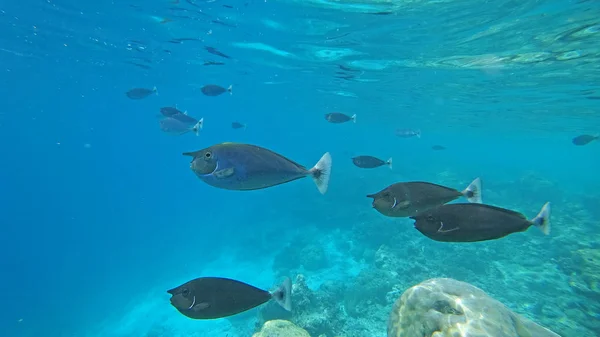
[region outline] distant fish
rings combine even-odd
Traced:
[[[266,291],[236,280],[217,277],[200,277],[167,291],[171,295],[170,302],[181,314],[193,319],[213,319],[231,316],[252,309],[273,299],[287,311],[291,311],[292,306],[291,297],[291,280],[287,277],[278,288],[272,292]]]
[[[551,212],[550,203],[547,202],[535,218],[528,220],[523,214],[507,209],[488,205],[471,203],[446,204],[410,217],[415,220],[414,227],[424,235],[436,241],[449,242],[474,242],[498,239],[513,233],[526,231],[529,227],[534,226],[538,228],[547,236],[550,232],[550,216]]]
[[[203,181],[209,185],[219,188],[231,190],[255,190],[267,188],[310,176],[321,193],[325,194],[327,190],[331,171],[331,157],[329,153],[325,153],[313,168],[308,169],[301,165],[279,154],[264,148],[254,145],[238,143],[220,143],[204,149],[182,154],[193,158],[190,165],[191,170]]]
[[[572,139],[572,142],[574,145],[581,146],[589,144],[591,142],[600,138],[600,135],[590,135],[584,134],[586,135],[580,135]]]
[[[189,132],[194,132],[197,136],[203,127],[203,118],[197,121],[197,123],[192,126],[179,120],[172,117],[168,117],[163,119],[159,122],[161,130],[166,133],[172,134],[181,135],[185,134]]]
[[[224,58],[230,59],[231,57],[221,52],[215,48],[214,47],[206,46],[205,45],[205,50],[210,53]]]
[[[181,114],[185,114],[185,112],[181,111],[176,107],[172,107],[166,106],[165,107],[161,107],[160,110],[161,114],[166,117],[170,117],[174,115]]]
[[[215,66],[225,65],[225,63],[223,62],[207,61],[206,60],[203,64],[204,66],[217,65]]]
[[[153,89],[139,88],[135,88],[130,90],[125,93],[128,98],[137,100],[145,98],[151,95],[152,94],[154,94],[158,95],[158,92],[156,87],[151,88]]]
[[[482,203],[481,188],[481,182],[479,178],[475,178],[463,191],[427,182],[409,182],[395,183],[376,193],[367,195],[368,198],[373,198],[372,205],[379,213],[389,217],[408,217],[457,199],[464,196],[471,203]]]
[[[351,116],[349,116],[345,114],[337,112],[334,112],[332,113],[325,114],[325,118],[328,122],[333,123],[340,124],[338,123],[343,123],[351,121],[356,124],[356,113]]]
[[[421,132],[420,130],[404,129],[397,129],[395,133],[396,135],[397,136],[401,138],[408,138],[415,137],[420,138],[421,136]]]
[[[212,20],[213,23],[221,25],[232,28],[237,28],[237,26],[233,24],[227,23],[218,19],[214,20]]]
[[[437,151],[444,150],[447,148],[441,145],[435,145],[431,147],[433,151],[434,150]]]
[[[362,168],[376,168],[384,165],[388,165],[391,170],[392,168],[392,158],[390,158],[386,161],[384,161],[376,157],[363,155],[364,156],[361,156],[353,157],[352,160],[355,166]]]
[[[246,124],[244,124],[237,122],[232,122],[231,126],[232,126],[233,129],[242,129],[240,128],[246,129]]]
[[[228,91],[231,95],[232,93],[232,85],[231,85],[226,89],[218,85],[210,84],[202,87],[201,90],[202,93],[207,96],[218,96]]]

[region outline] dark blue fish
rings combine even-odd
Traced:
[[[220,86],[218,85],[210,84],[202,87],[201,90],[202,93],[207,96],[218,96],[226,92],[230,93],[231,96],[232,92],[232,85],[230,85],[227,89]]]
[[[587,135],[581,135],[573,138],[572,141],[573,144],[579,146],[587,145],[589,143],[600,138],[600,135],[589,135],[585,134]]]
[[[441,145],[435,145],[431,147],[433,151],[434,150],[437,151],[444,150],[447,148]]]
[[[130,90],[126,92],[126,96],[131,99],[136,99],[136,100],[145,98],[152,94],[154,94],[158,95],[157,89],[158,88],[154,87],[152,89],[140,88],[135,88]]]
[[[232,122],[232,128],[235,129],[242,129],[240,128],[246,129],[246,124],[244,124],[237,122]]]
[[[384,165],[388,165],[391,170],[392,168],[392,158],[390,158],[386,161],[384,161],[378,158],[371,156],[364,155],[362,156],[353,157],[352,160],[355,166],[362,168],[376,168]]]
[[[339,123],[343,123],[351,121],[356,124],[356,113],[351,116],[349,116],[345,114],[337,112],[334,112],[332,113],[325,114],[325,118],[328,122],[337,124]]]
[[[404,129],[397,129],[395,133],[397,134],[395,135],[401,138],[408,138],[415,137],[420,138],[421,136],[421,132],[420,130]]]
[[[190,166],[191,170],[204,182],[214,187],[231,190],[253,190],[262,189],[290,182],[308,176],[312,177],[319,190],[323,195],[327,190],[331,171],[331,157],[329,153],[325,153],[314,167],[309,169],[277,153],[255,145],[236,143],[221,143],[195,152],[183,153],[184,155],[193,157]]]
[[[207,46],[205,46],[205,50],[210,53],[214,55],[216,55],[225,58],[230,59],[231,57],[221,52],[220,51],[213,47]]]
[[[170,117],[168,117],[163,119],[159,122],[161,130],[166,133],[178,135],[182,135],[189,132],[193,132],[198,135],[203,126],[203,118],[197,121],[197,123],[192,126],[177,119]]]

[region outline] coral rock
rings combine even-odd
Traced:
[[[260,331],[254,334],[253,337],[310,337],[307,331],[299,327],[288,321],[284,320],[272,320],[265,323]]]
[[[501,303],[487,295],[484,291],[469,284],[452,279],[444,278],[438,278],[425,281],[406,290],[394,305],[388,323],[388,337],[412,337],[416,336],[433,337],[481,337],[485,336],[502,337],[557,337],[558,335],[511,311]]]

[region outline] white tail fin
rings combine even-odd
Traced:
[[[481,180],[480,178],[475,178],[462,192],[463,196],[470,202],[472,203],[476,203],[480,204],[482,203]]]
[[[192,128],[197,137],[199,135],[199,131],[202,130],[203,126],[204,119],[202,117]]]
[[[354,113],[351,117],[351,118],[353,121],[353,123],[356,123],[357,115],[355,114]]]
[[[155,85],[152,90],[155,94],[155,95],[159,96],[158,95],[157,87]]]
[[[332,161],[331,155],[327,151],[321,158],[315,166],[311,169],[309,171],[317,187],[321,194],[325,194],[328,188],[331,173]]]
[[[233,92],[232,89],[233,89],[231,84],[227,89],[227,90],[230,94],[231,96]]]
[[[537,227],[546,235],[550,234],[551,227],[550,220],[551,210],[551,206],[550,202],[546,202],[543,206],[539,213],[535,218],[531,219],[531,222]]]
[[[392,169],[392,157],[391,157],[387,160],[386,164],[390,167],[388,168]]]
[[[416,136],[419,138],[421,138],[421,130],[419,129],[420,130],[416,130]]]
[[[280,286],[276,290],[271,293],[272,298],[283,308],[288,311],[292,311],[291,293],[292,285],[290,277],[286,277]]]

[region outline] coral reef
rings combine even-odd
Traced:
[[[253,337],[310,337],[307,331],[299,327],[288,321],[284,320],[272,320],[264,323],[260,331],[254,334],[253,333]]]
[[[506,337],[557,337],[558,335],[512,312],[501,303],[490,297],[482,290],[467,283],[445,278],[439,278],[425,281],[406,290],[394,305],[388,323],[388,337],[412,337],[416,336],[437,337],[472,337],[483,336]]]

